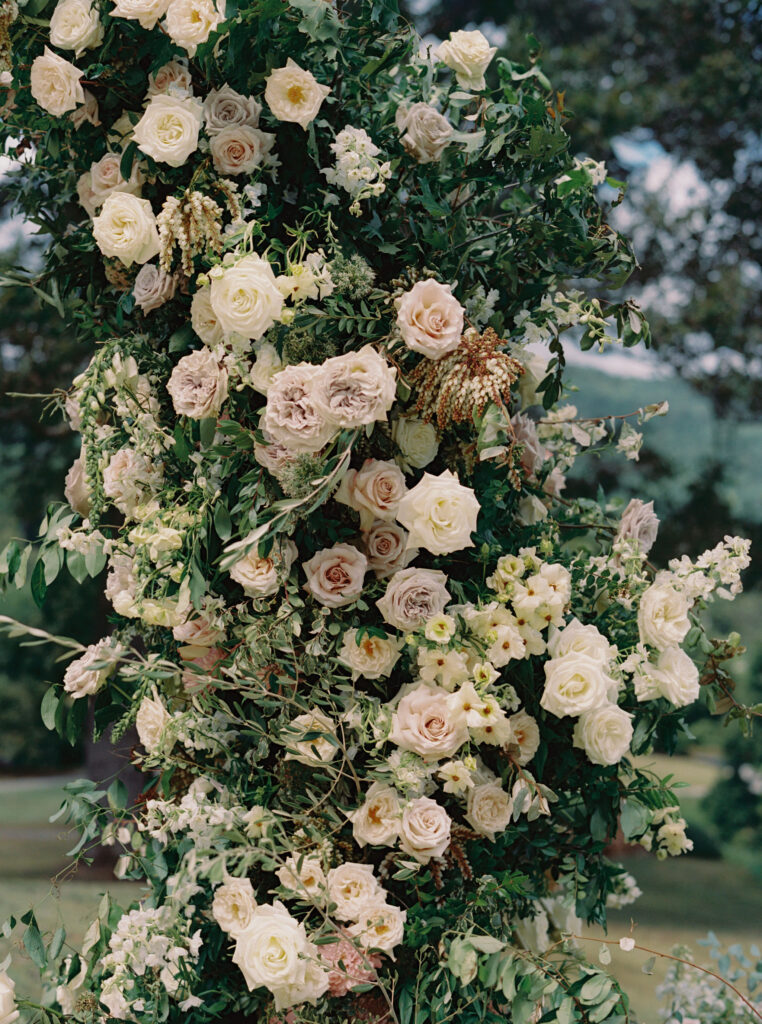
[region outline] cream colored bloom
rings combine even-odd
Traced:
[[[272,550],[270,555],[265,557],[259,556],[256,546],[233,565],[230,570],[230,576],[242,586],[248,597],[266,597],[276,593],[288,575],[292,564],[297,555],[297,549],[293,542],[289,540]]]
[[[280,318],[283,306],[283,299],[270,263],[255,254],[247,255],[216,270],[212,276],[210,299],[212,309],[224,333],[236,333],[242,337],[257,341]]]
[[[276,873],[281,885],[291,890],[302,898],[307,897],[322,904],[325,900],[325,892],[327,881],[319,858],[315,856],[308,856],[304,854],[291,854],[287,859],[285,865],[279,868]]]
[[[680,644],[690,629],[690,621],[688,615],[690,604],[687,598],[668,582],[653,583],[642,595],[638,612],[638,623],[641,639],[659,650]]]
[[[347,505],[359,512],[361,529],[367,530],[375,520],[390,521],[395,519],[401,501],[407,491],[403,473],[394,462],[371,459],[366,459],[360,470],[351,469],[347,471],[335,496],[335,500]]]
[[[215,890],[211,913],[222,930],[235,937],[247,928],[250,924],[257,905],[251,881],[247,878],[232,878],[227,882],[222,884]]]
[[[654,505],[653,501],[645,503],[639,499],[632,499],[623,512],[617,533],[617,540],[635,540],[644,556],[649,552],[657,537],[659,525],[659,520],[654,511]]]
[[[354,840],[361,848],[366,845],[377,846],[394,846],[399,833],[401,814],[401,805],[399,795],[395,789],[375,781],[369,789],[361,806],[347,816],[352,823]]]
[[[16,1009],[15,990],[15,982],[4,972],[0,972],[0,1024],[11,1024],[19,1018],[21,1012]]]
[[[416,417],[403,416],[394,420],[392,427],[392,437],[401,452],[401,464],[408,473],[411,468],[424,468],[436,457],[439,446],[436,428],[433,424]]]
[[[452,821],[446,810],[433,799],[426,797],[418,797],[410,802],[404,809],[400,826],[400,848],[421,863],[427,863],[432,857],[441,857],[449,845]]]
[[[66,477],[64,495],[71,507],[84,518],[88,516],[91,506],[91,491],[87,481],[85,469],[85,456],[83,450],[71,466]]]
[[[181,358],[173,370],[168,382],[167,387],[176,413],[194,419],[216,418],[228,394],[228,372],[208,348],[201,348]]]
[[[135,721],[135,725],[139,740],[148,752],[152,754],[157,752],[160,748],[166,726],[170,720],[170,716],[154,688],[152,697],[144,696],[138,710]]]
[[[271,905],[260,905],[253,911],[248,927],[237,935],[232,961],[241,969],[249,991],[263,986],[276,996],[276,1004],[289,1005],[289,999],[278,1000],[279,995],[288,992],[289,987],[305,983],[309,959],[316,955],[315,949],[308,941],[304,925],[292,917],[280,900]]]
[[[284,366],[274,345],[268,342],[263,342],[257,349],[255,360],[251,367],[249,381],[252,387],[263,395],[267,395],[273,378]]]
[[[286,66],[272,71],[266,80],[265,99],[272,113],[278,120],[297,123],[304,129],[315,119],[325,98],[331,92],[330,88],[319,84],[311,72],[303,69],[289,57]]]
[[[401,142],[407,152],[419,163],[424,164],[438,161],[451,139],[453,128],[449,121],[432,106],[422,102],[418,102],[409,107],[401,104],[396,111],[395,120],[396,126],[401,135]]]
[[[99,161],[92,163],[89,171],[82,175],[78,182],[78,191],[82,204],[90,215],[94,216],[96,211],[112,193],[119,192],[139,195],[144,178],[136,160],[133,163],[129,180],[125,180],[121,173],[121,153],[108,152]]]
[[[397,513],[397,519],[409,532],[408,543],[409,547],[422,547],[434,554],[444,554],[474,546],[470,536],[475,530],[480,506],[473,490],[460,484],[458,477],[448,469],[438,476],[425,473],[421,481],[401,499]]]
[[[475,831],[493,841],[497,833],[504,831],[510,822],[512,813],[512,803],[510,795],[503,789],[498,782],[488,782],[474,787],[468,791],[468,802],[466,819]]]
[[[363,546],[368,559],[368,568],[374,571],[378,578],[384,578],[405,567],[417,556],[419,550],[407,547],[408,533],[396,523],[382,520],[375,520],[368,529],[363,531]]]
[[[694,702],[699,696],[700,688],[698,669],[692,659],[679,646],[670,646],[660,652],[655,666],[650,664],[645,667],[648,688],[644,691],[637,676],[635,680],[635,690],[639,701],[656,697],[664,697],[676,707],[684,707]]]
[[[397,325],[405,343],[411,350],[420,353],[433,360],[439,360],[459,346],[464,326],[464,309],[452,294],[450,285],[444,285],[433,279],[418,281],[411,289],[396,300],[397,314]]]
[[[460,760],[446,762],[438,768],[437,777],[444,782],[443,788],[444,792],[457,795],[473,787],[475,783],[471,771],[464,761]]]
[[[164,24],[172,41],[185,50],[190,57],[194,56],[199,45],[203,44],[225,19],[224,8],[210,0],[170,0]]]
[[[614,704],[607,704],[583,714],[578,718],[573,735],[573,745],[584,750],[591,762],[598,765],[616,765],[628,751],[633,733],[632,716]]]
[[[364,577],[367,567],[367,559],[358,549],[351,545],[340,543],[330,548],[321,549],[310,559],[302,565],[307,578],[304,588],[323,606],[333,608],[340,607],[354,601],[362,592]]]
[[[486,85],[484,74],[497,51],[497,47],[490,47],[488,41],[480,30],[459,30],[452,33],[447,41],[443,42],[437,50],[437,57],[455,72],[458,85],[464,89],[478,91],[483,90]]]
[[[177,279],[174,275],[168,274],[161,268],[154,264],[146,263],[140,269],[133,285],[133,295],[137,306],[146,314],[160,307],[173,298],[177,285]]]
[[[586,655],[571,652],[562,657],[545,662],[545,672],[546,680],[541,701],[541,706],[557,717],[578,716],[585,712],[593,710],[608,702],[608,694],[611,687],[616,685],[606,672],[606,668],[601,662]]]
[[[450,707],[447,690],[422,683],[400,699],[393,713],[389,740],[400,748],[412,751],[429,761],[452,757],[469,738],[465,717],[459,709]]]
[[[63,49],[74,50],[76,58],[86,50],[100,45],[103,39],[103,30],[98,11],[91,0],[59,0],[50,18],[50,41],[53,46]]]
[[[383,896],[383,891],[375,875],[373,866],[368,864],[346,862],[330,870],[327,877],[327,888],[329,901],[337,906],[333,913],[336,918],[343,921],[357,920],[365,905]]]
[[[540,731],[536,719],[521,709],[509,718],[512,734],[507,748],[513,754],[516,749],[515,760],[521,767],[529,763],[539,749],[540,741]]]
[[[267,395],[267,405],[262,420],[262,428],[267,435],[293,453],[320,451],[336,433],[336,427],[326,420],[318,410],[314,401],[315,380],[320,368],[306,363],[286,367],[272,376]]]
[[[443,572],[413,567],[396,572],[391,578],[383,598],[379,599],[376,603],[385,621],[396,628],[406,632],[414,630],[425,623],[428,619],[444,610],[450,599],[450,595],[446,588],[447,577]]]
[[[363,906],[356,925],[349,929],[349,934],[357,938],[362,946],[367,949],[380,949],[394,959],[393,950],[403,941],[406,912],[395,906],[389,905],[381,896]]]
[[[215,168],[220,174],[231,176],[251,173],[266,162],[275,140],[275,136],[244,124],[245,125],[231,125],[222,129],[212,137],[210,148]]]
[[[349,629],[344,635],[341,649],[338,658],[352,670],[353,681],[361,676],[368,679],[388,677],[400,657],[401,641],[387,636],[372,635],[366,631],[358,644],[357,639],[358,629]]]
[[[564,628],[552,630],[548,640],[548,652],[552,658],[558,658],[572,652],[585,655],[606,665],[616,656],[616,650],[594,625],[584,625],[574,617]]]
[[[150,30],[154,28],[159,20],[166,12],[170,0],[114,0],[114,6],[111,12],[111,17],[119,17],[129,20],[137,20],[144,29]]]
[[[107,638],[89,646],[83,655],[69,663],[65,672],[63,682],[65,691],[76,699],[88,696],[97,692],[104,686],[114,667],[113,657],[114,650]],[[105,667],[95,669],[93,666],[106,661]]]
[[[192,76],[186,60],[171,60],[149,76],[146,98],[149,99],[157,95],[171,93],[177,96],[183,95],[192,96],[193,92]]]
[[[129,517],[133,516],[138,505],[144,502],[161,486],[163,471],[161,464],[153,462],[144,455],[131,448],[122,448],[112,455],[103,472],[103,482],[104,492],[120,512]]]
[[[194,331],[203,342],[212,347],[218,344],[224,339],[225,333],[211,305],[211,288],[207,285],[194,293],[191,303],[191,324]]]
[[[206,133],[212,137],[227,128],[244,125],[254,128],[258,127],[262,106],[253,97],[240,94],[226,84],[219,89],[211,90],[205,98],[203,107]]]
[[[93,219],[93,234],[98,247],[105,256],[116,257],[126,266],[146,263],[158,254],[160,245],[156,220],[149,201],[124,192],[114,192],[106,198],[100,214]]]
[[[316,407],[327,421],[340,428],[356,428],[379,420],[385,421],[394,401],[396,388],[396,371],[374,347],[368,344],[358,350],[328,359],[319,369],[315,379],[314,400]]]
[[[283,738],[289,750],[286,755],[286,760],[295,760],[313,767],[333,760],[338,751],[337,746],[326,737],[335,735],[335,723],[318,708],[313,708],[310,712],[299,715],[291,721]],[[323,734],[310,739],[302,738],[313,733]]]
[[[36,57],[32,63],[30,75],[31,94],[39,106],[55,117],[59,117],[72,110],[79,104],[85,102],[84,90],[81,84],[82,72],[72,64],[53,52],[46,45],[43,55]]]
[[[452,616],[441,613],[428,620],[425,627],[424,634],[427,639],[436,643],[448,643],[454,634],[456,628],[456,624],[455,620]]]
[[[139,149],[158,162],[163,162],[172,167],[181,167],[198,147],[198,138],[202,120],[202,103],[191,97],[178,97],[166,94],[159,94],[151,98],[133,132],[133,137]]]

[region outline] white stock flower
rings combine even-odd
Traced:
[[[421,863],[427,863],[432,857],[441,857],[449,845],[452,821],[445,809],[434,800],[427,797],[419,797],[408,803],[403,812],[400,827],[400,846],[403,851],[409,854]]]
[[[688,616],[690,604],[686,597],[669,582],[654,583],[646,589],[641,598],[638,613],[638,624],[641,640],[659,650],[680,644],[690,629],[690,622]]]
[[[340,428],[356,428],[379,420],[384,421],[394,401],[396,388],[396,371],[372,345],[366,344],[359,350],[330,358],[320,367],[315,379],[313,399],[317,408],[325,420]]]
[[[479,29],[470,31],[460,30],[451,33],[449,38],[438,47],[436,54],[448,67],[455,71],[457,83],[462,89],[480,91],[486,87],[485,72],[497,51],[497,47],[490,47],[488,41]]]
[[[401,135],[401,142],[406,151],[420,164],[432,163],[440,159],[453,134],[453,128],[449,121],[431,105],[421,102],[416,102],[410,107],[401,104],[397,109],[395,117],[396,126]]]
[[[150,263],[146,263],[142,266],[135,279],[133,286],[133,295],[137,306],[146,314],[160,307],[173,298],[177,285],[176,277],[167,273],[160,267]]]
[[[77,105],[85,102],[84,90],[81,84],[82,72],[72,64],[53,52],[45,45],[43,55],[36,57],[32,63],[30,75],[31,94],[37,103],[54,117],[59,117],[68,112],[75,109]]]
[[[367,569],[367,559],[357,548],[349,544],[339,543],[330,548],[321,549],[302,566],[307,577],[304,587],[323,607],[336,608],[350,603],[362,594],[364,577]]]
[[[293,542],[289,540],[264,557],[259,556],[256,545],[230,568],[230,577],[242,586],[247,596],[254,597],[267,597],[277,592],[283,581],[287,578],[294,560],[297,555],[297,549]]]
[[[133,137],[140,150],[158,162],[163,162],[172,167],[181,167],[198,147],[198,138],[202,120],[202,103],[190,96],[178,97],[168,94],[159,94],[151,98],[133,132]]]
[[[124,192],[115,192],[106,197],[100,214],[93,219],[93,235],[100,250],[105,256],[118,258],[127,268],[133,263],[144,264],[158,254],[160,246],[156,220],[149,200]]]
[[[267,394],[267,404],[262,420],[263,431],[275,441],[294,453],[319,452],[337,432],[335,426],[326,420],[317,408],[313,396],[316,376],[320,368],[309,364],[289,365],[273,375]]]
[[[222,930],[235,937],[247,928],[251,922],[257,906],[251,881],[247,878],[232,878],[215,889],[212,907],[212,913],[217,923]]]
[[[144,696],[138,709],[135,721],[135,725],[140,741],[149,754],[156,753],[160,748],[165,728],[170,720],[170,715],[154,689],[152,697]]]
[[[175,413],[197,420],[211,418],[216,419],[222,405],[228,396],[228,372],[209,349],[204,347],[182,357],[174,368],[167,384],[167,390],[171,396]]]
[[[280,318],[283,306],[283,299],[270,263],[255,254],[250,254],[217,269],[212,276],[210,299],[212,309],[224,333],[235,333],[254,341],[259,340],[272,325]]]
[[[245,125],[257,129],[262,108],[254,97],[242,95],[231,88],[227,83],[219,89],[211,90],[204,99],[203,108],[206,134],[213,136],[229,127]]]
[[[207,285],[194,293],[191,304],[191,324],[194,331],[203,342],[212,347],[218,344],[224,339],[225,333],[211,305],[211,287]]]
[[[295,760],[312,767],[332,761],[338,752],[337,746],[326,737],[335,735],[335,724],[324,712],[314,707],[310,712],[298,715],[290,722],[287,730],[282,736],[289,750],[286,754],[286,760]],[[305,738],[314,733],[322,734],[309,739]]]
[[[150,30],[154,28],[159,20],[166,12],[170,0],[114,0],[114,6],[110,13],[112,17],[119,17],[129,20],[137,20],[144,29]]]
[[[357,643],[358,629],[349,629],[344,633],[339,659],[351,669],[353,681],[361,676],[368,679],[388,677],[400,656],[401,643],[398,639],[387,636],[380,636],[366,632]]]
[[[397,520],[409,530],[408,547],[422,547],[434,554],[445,554],[473,546],[471,535],[475,530],[480,506],[473,490],[460,484],[458,477],[448,469],[438,476],[426,473],[418,484],[403,497],[399,504]]]
[[[466,819],[475,831],[494,842],[496,834],[505,830],[510,822],[513,808],[511,797],[501,786],[497,780],[476,785],[468,791],[468,799]]]
[[[302,69],[292,58],[288,58],[285,67],[273,70],[266,80],[265,99],[272,113],[278,120],[296,123],[304,129],[315,119],[325,98],[331,91],[329,87],[320,85],[310,71]]]
[[[251,173],[266,162],[275,141],[275,136],[245,124],[243,125],[231,125],[222,129],[212,137],[210,147],[215,169],[223,175],[232,176]]]
[[[572,651],[561,658],[553,659],[545,663],[545,673],[546,679],[542,697],[540,702],[542,707],[557,717],[578,716],[587,711],[593,710],[608,702],[609,689],[617,684],[606,674],[606,668],[600,661]]]
[[[211,0],[170,0],[164,24],[172,41],[187,51],[190,58],[194,56],[199,45],[203,44],[225,19],[224,8]]]
[[[354,840],[361,848],[366,845],[377,846],[393,846],[399,834],[401,815],[401,807],[399,795],[396,790],[391,787],[375,781],[367,792],[362,805],[347,815],[352,824]]]
[[[103,472],[103,488],[106,495],[120,512],[129,517],[133,516],[137,506],[143,502],[156,490],[161,486],[163,471],[161,463],[154,463],[144,455],[130,448],[122,448],[113,454]]]
[[[399,700],[392,715],[389,740],[402,749],[412,751],[428,761],[450,758],[468,741],[468,730],[464,716],[460,710],[451,708],[448,692],[442,688],[422,683]]]
[[[324,902],[327,882],[319,857],[301,854],[292,854],[287,859],[285,864],[277,870],[276,874],[281,884],[303,898],[306,896],[320,903]]]
[[[62,49],[74,50],[76,58],[85,50],[100,45],[103,39],[103,30],[98,11],[91,0],[59,0],[50,18],[50,41],[52,45]]]
[[[357,920],[365,905],[384,895],[383,891],[374,873],[373,865],[351,862],[346,862],[330,870],[327,877],[327,889],[330,902],[336,904],[335,917],[343,921]]]
[[[421,626],[431,617],[443,611],[450,599],[450,595],[446,588],[447,576],[441,571],[413,567],[397,571],[390,580],[383,598],[379,599],[376,603],[385,621],[396,628],[406,632],[414,630]]]
[[[449,285],[444,285],[433,279],[418,281],[412,288],[395,301],[397,312],[397,325],[408,348],[433,360],[439,360],[459,346],[464,326],[464,309],[453,295]]]
[[[670,646],[661,651],[655,665],[645,664],[642,673],[635,673],[635,692],[639,701],[656,697],[664,697],[676,707],[684,707],[694,702],[699,696],[700,686],[698,669],[692,659],[679,646]]]
[[[579,717],[575,725],[573,736],[573,745],[584,750],[589,760],[596,765],[616,765],[628,751],[633,734],[632,716],[614,704],[604,704],[596,709],[586,712]]]
[[[404,468],[409,471],[410,467],[415,468],[424,468],[436,457],[439,447],[437,432],[433,424],[416,417],[402,416],[394,420],[392,427],[392,437],[400,451]]]
[[[4,972],[0,972],[0,1024],[11,1024],[19,1018],[21,1012],[16,1009],[15,990],[15,982]]]
[[[345,504],[359,512],[361,529],[367,530],[375,520],[390,521],[396,518],[400,503],[407,490],[403,473],[394,462],[371,459],[366,459],[360,470],[350,469],[346,472],[339,488],[334,497],[339,502]]]
[[[355,926],[349,929],[349,934],[357,938],[362,946],[367,949],[379,949],[394,959],[393,950],[403,941],[406,911],[386,903],[382,895],[364,905]]]

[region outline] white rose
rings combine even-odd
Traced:
[[[317,707],[310,712],[299,715],[290,722],[287,730],[284,734],[284,740],[289,749],[286,755],[286,760],[296,760],[309,766],[315,766],[332,761],[338,750],[336,744],[330,741],[326,736],[335,736],[335,726],[332,720]],[[313,733],[323,733],[309,740],[302,738]]]
[[[302,898],[306,896],[320,903],[324,902],[324,891],[327,885],[327,881],[319,858],[302,854],[293,854],[288,857],[284,866],[280,867],[276,874],[282,885],[298,894]]]
[[[407,152],[419,163],[424,164],[438,161],[451,139],[453,128],[449,121],[432,106],[422,102],[416,102],[410,108],[400,104],[396,112],[395,120],[396,126],[401,134],[401,142]]]
[[[75,56],[79,56],[85,49],[96,47],[102,43],[104,31],[98,13],[91,0],[59,0],[50,20],[50,41],[52,45],[62,49],[70,49],[75,51]]]
[[[259,340],[265,333],[282,315],[283,299],[271,266],[267,260],[253,254],[243,257],[220,268],[212,278],[210,298],[212,309],[224,333],[236,333],[250,340]]]
[[[79,104],[85,102],[84,90],[81,84],[82,72],[72,64],[53,52],[46,45],[43,55],[36,57],[32,63],[30,75],[31,95],[42,108],[55,117],[59,117],[75,108]]]
[[[251,597],[267,597],[277,592],[283,580],[287,578],[298,551],[292,541],[287,541],[277,549],[273,549],[269,556],[259,557],[256,546],[231,567],[230,576],[243,587],[245,593]]]
[[[133,295],[136,303],[145,314],[159,308],[174,297],[177,284],[177,280],[175,276],[168,274],[161,268],[154,264],[146,263],[141,268],[136,277],[133,287]]]
[[[385,621],[396,628],[406,632],[417,629],[433,616],[443,611],[450,599],[450,595],[446,588],[447,577],[442,571],[414,568],[397,571],[390,580],[383,598],[379,599],[376,603]]]
[[[573,740],[574,746],[583,749],[591,762],[598,765],[615,765],[628,752],[633,733],[632,716],[614,704],[606,704],[580,715],[574,729]]]
[[[400,828],[400,848],[421,863],[427,863],[432,857],[441,857],[449,845],[452,821],[446,811],[434,800],[427,797],[417,797],[404,808]]]
[[[347,815],[352,824],[354,840],[361,848],[366,845],[377,846],[394,846],[399,833],[401,814],[400,798],[396,790],[379,782],[374,782],[369,789],[361,806]]]
[[[273,375],[267,394],[267,405],[262,420],[262,428],[273,440],[295,453],[320,451],[336,433],[336,427],[324,418],[317,408],[313,398],[315,381],[320,368],[309,364],[303,363],[286,367]]]
[[[278,120],[297,123],[304,129],[315,119],[325,98],[331,92],[330,88],[319,84],[311,72],[303,69],[289,57],[286,66],[272,71],[266,80],[265,99],[272,113]]]
[[[433,424],[416,417],[403,416],[395,420],[392,427],[392,437],[400,451],[404,468],[409,471],[410,467],[415,468],[424,468],[436,457],[439,446],[436,428]]]
[[[394,959],[393,950],[403,941],[406,911],[386,903],[382,896],[364,906],[356,924],[348,930],[351,937],[357,937],[361,945],[367,949],[379,949]]]
[[[224,10],[211,0],[170,0],[164,24],[172,41],[185,50],[191,58],[195,55],[197,47],[207,41],[211,35],[225,19]]]
[[[379,897],[383,898],[383,891],[374,873],[373,865],[350,862],[345,862],[338,867],[330,870],[327,877],[327,889],[330,902],[336,904],[335,917],[341,921],[357,920],[365,905]]]
[[[563,629],[552,628],[547,648],[551,658],[558,658],[573,652],[584,655],[603,664],[607,665],[616,654],[616,650],[594,625],[584,625],[574,617]]]
[[[449,39],[438,46],[436,53],[440,60],[455,71],[458,85],[463,89],[478,91],[483,90],[486,85],[484,74],[497,51],[497,47],[490,47],[488,41],[480,30],[469,31],[459,30],[451,33]]]
[[[335,496],[335,500],[347,505],[360,513],[361,528],[366,531],[375,520],[391,521],[395,519],[401,501],[406,492],[404,475],[395,463],[367,458],[360,470],[351,469],[347,471]]]
[[[11,1024],[19,1018],[21,1012],[16,1009],[15,992],[15,982],[4,972],[0,972],[0,1024]]]
[[[212,908],[213,915],[220,928],[234,937],[246,929],[250,924],[257,905],[251,881],[247,878],[233,878],[221,885],[215,890]]]
[[[617,533],[617,540],[635,540],[643,554],[648,554],[657,537],[659,525],[659,520],[654,511],[654,505],[653,501],[645,503],[638,499],[632,499],[623,512]]]
[[[254,363],[252,364],[249,376],[249,382],[254,389],[264,395],[268,393],[274,375],[283,369],[283,364],[274,345],[268,342],[263,342],[257,350]]]
[[[171,717],[154,689],[152,697],[144,696],[142,700],[135,719],[135,725],[140,741],[149,754],[156,753],[160,748],[164,731]]]
[[[173,370],[166,387],[172,399],[174,410],[179,415],[185,415],[192,419],[201,419],[216,418],[228,394],[228,373],[208,348],[201,348],[181,358]]]
[[[93,234],[98,247],[105,256],[116,257],[128,268],[133,262],[144,264],[158,254],[160,246],[156,220],[149,201],[124,192],[115,192],[106,197],[101,213],[93,219]]]
[[[514,757],[517,764],[524,766],[530,762],[539,748],[540,742],[540,731],[536,720],[524,711],[519,711],[509,717],[512,735],[507,747],[512,754],[516,750]]]
[[[408,348],[433,360],[438,360],[459,347],[464,325],[464,309],[452,294],[450,286],[441,284],[433,279],[417,282],[412,289],[396,300],[397,314],[397,325]]]
[[[659,650],[680,644],[690,629],[690,622],[688,616],[690,604],[686,597],[667,582],[653,584],[647,588],[641,598],[638,614],[638,623],[641,640]]]
[[[305,980],[307,960],[312,951],[303,923],[292,917],[280,900],[271,905],[259,905],[253,912],[247,928],[236,936],[236,944],[232,959],[241,970],[249,990],[264,987],[274,993],[283,987],[301,983]]]
[[[152,462],[144,455],[129,448],[123,448],[113,454],[103,472],[103,486],[105,495],[110,498],[116,508],[126,516],[133,516],[137,506],[142,503],[156,490],[161,486],[163,471],[161,464]]]
[[[232,125],[222,129],[212,137],[210,148],[215,169],[221,174],[233,176],[251,173],[265,162],[274,144],[275,136],[248,125]]]
[[[365,345],[358,351],[330,358],[320,367],[315,379],[314,402],[325,419],[337,427],[354,428],[372,423],[379,420],[385,421],[394,401],[396,389],[396,370],[370,345]]]
[[[191,324],[194,331],[203,342],[212,347],[220,343],[224,338],[225,333],[220,324],[211,304],[211,287],[207,285],[194,293],[191,303]]]
[[[166,12],[169,0],[114,0],[114,6],[111,12],[111,17],[119,17],[129,20],[137,20],[143,29],[152,30],[158,21]]]
[[[464,716],[456,709],[451,708],[446,690],[423,683],[400,699],[393,713],[389,740],[402,749],[413,751],[428,761],[452,757],[468,739],[468,730]]]
[[[133,132],[133,137],[140,150],[158,162],[163,162],[172,167],[181,167],[198,147],[198,138],[202,120],[202,105],[200,101],[188,96],[181,97],[165,94],[159,94],[151,98]]]
[[[97,692],[104,686],[114,667],[113,657],[115,650],[108,640],[102,640],[97,643],[89,646],[84,654],[70,663],[65,671],[63,683],[65,691],[76,699],[88,696]],[[96,668],[92,666],[108,661],[105,667]]]
[[[647,666],[648,679],[655,692],[648,695],[664,697],[677,707],[684,707],[694,702],[699,696],[700,686],[698,669],[690,657],[679,646],[666,647],[660,652],[655,666]],[[639,700],[646,699],[641,696],[636,678],[636,694]]]
[[[493,841],[497,833],[505,831],[510,822],[513,808],[510,795],[503,789],[498,782],[489,782],[474,786],[468,792],[468,799],[466,819],[475,831]]]
[[[578,716],[587,711],[591,711],[607,703],[610,687],[617,685],[606,673],[605,666],[599,661],[582,654],[572,652],[562,657],[545,662],[545,672],[546,680],[540,705],[556,717]]]
[[[368,559],[368,567],[373,570],[378,578],[384,578],[405,567],[418,555],[418,549],[407,547],[408,533],[396,523],[375,520],[368,529],[363,531],[363,546]]]
[[[358,549],[351,545],[341,543],[329,548],[321,549],[309,560],[302,565],[307,577],[304,587],[319,603],[326,607],[336,608],[350,603],[361,594],[368,560]]]
[[[216,624],[213,612],[208,609],[173,628],[173,638],[179,643],[185,645],[178,650],[184,660],[191,660],[195,657],[202,656],[210,649],[216,647],[225,637],[224,631]]]
[[[105,595],[112,604],[117,614],[132,618],[137,616],[135,597],[137,586],[133,561],[130,557],[116,551],[110,556],[105,591]]]
[[[88,485],[85,469],[85,455],[83,450],[80,455],[72,464],[66,475],[64,495],[71,507],[84,518],[88,516],[91,506],[91,491]]]
[[[358,644],[357,639],[358,629],[350,629],[345,632],[341,649],[338,658],[351,669],[353,681],[361,676],[368,679],[376,679],[389,676],[400,656],[401,642],[385,635],[381,636],[365,633]]]
[[[205,128],[208,135],[213,136],[229,127],[246,125],[252,128],[257,128],[262,107],[252,96],[245,96],[232,89],[229,85],[225,84],[221,88],[210,91],[206,97],[203,104]]]
[[[160,94],[172,93],[176,95],[193,95],[193,89],[192,76],[186,61],[172,60],[161,67],[154,73],[149,75],[148,82],[147,99]]]
[[[399,504],[397,520],[409,530],[408,546],[424,548],[433,554],[444,554],[474,546],[470,536],[475,530],[480,506],[473,490],[460,484],[457,475],[446,469],[439,477],[425,472],[421,481],[403,497]]]
[[[98,161],[91,164],[90,171],[83,175],[81,181],[85,180],[87,191],[87,197],[92,206],[96,209],[103,204],[108,196],[114,192],[120,192],[139,195],[144,178],[136,160],[133,163],[129,180],[125,180],[121,173],[121,153],[108,152]],[[94,215],[84,202],[82,203],[91,215]]]

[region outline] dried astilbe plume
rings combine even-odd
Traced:
[[[522,365],[514,358],[498,350],[501,340],[493,329],[489,327],[482,336],[472,327],[463,335],[460,345],[452,353],[437,361],[425,359],[411,372],[410,383],[419,390],[416,409],[427,422],[435,418],[439,428],[444,429],[451,424],[475,419],[482,414],[488,404],[508,405],[511,387],[524,371]]]
[[[171,272],[175,246],[179,248],[182,270],[188,278],[193,274],[193,257],[203,254],[220,254],[223,248],[222,220],[223,208],[212,198],[197,191],[188,190],[181,198],[167,197],[157,218],[160,242],[160,265],[167,273]],[[241,208],[236,183],[223,179],[216,183],[234,222],[241,219]]]

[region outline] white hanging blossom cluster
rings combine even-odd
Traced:
[[[381,195],[385,190],[387,181],[391,176],[391,167],[389,161],[379,161],[377,158],[381,152],[364,129],[346,126],[337,136],[331,146],[336,158],[335,167],[322,170],[329,184],[335,185],[349,193],[353,200],[349,210],[358,217],[361,213],[361,203],[363,199]]]

